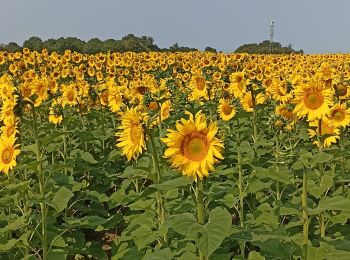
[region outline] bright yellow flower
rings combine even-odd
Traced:
[[[163,121],[168,118],[169,118],[171,109],[171,104],[170,100],[166,100],[168,101],[163,102],[161,106],[160,116],[161,120],[162,121]]]
[[[236,113],[236,110],[234,106],[228,101],[222,98],[219,101],[219,103],[217,111],[220,116],[220,118],[224,121],[228,121],[234,117]]]
[[[246,90],[246,83],[245,76],[244,72],[235,72],[230,75],[230,83],[231,81],[230,88],[230,93],[234,95],[236,98],[240,98],[245,94]]]
[[[295,90],[295,97],[294,102],[297,104],[294,111],[300,119],[302,117],[307,116],[310,121],[321,118],[329,112],[329,106],[332,104],[333,92],[330,88],[324,88],[322,81],[318,79],[311,79],[308,84],[298,86]]]
[[[176,130],[168,129],[168,134],[161,140],[169,147],[165,150],[164,157],[169,159],[172,167],[182,172],[183,175],[191,176],[196,180],[198,178],[202,179],[207,176],[208,176],[209,172],[214,170],[214,164],[224,157],[221,153],[224,146],[221,141],[217,138],[215,136],[218,130],[216,123],[212,122],[207,125],[206,117],[200,111],[194,116],[192,114],[188,120],[182,118],[176,125]]]
[[[204,77],[200,75],[193,75],[191,79],[189,85],[190,90],[191,88],[191,93],[189,97],[189,98],[191,101],[195,100],[199,100],[202,98],[206,100],[210,99],[209,98],[207,89],[207,85],[206,81]]]
[[[0,172],[2,172],[6,174],[12,169],[16,166],[16,157],[19,155],[20,151],[17,147],[19,145],[15,145],[15,140],[16,140],[13,136],[12,138],[0,140]]]
[[[245,111],[249,112],[253,112],[254,107],[257,105],[262,104],[266,101],[266,97],[261,93],[257,94],[255,97],[255,105],[253,100],[251,92],[246,92],[242,98],[241,97],[240,101]]]
[[[335,127],[345,127],[349,125],[350,123],[350,109],[347,109],[346,103],[341,103],[343,104],[338,103],[331,108],[327,115],[328,119],[330,120],[330,124]]]
[[[318,134],[323,140],[323,142],[322,147],[326,148],[330,147],[333,143],[336,143],[339,138],[340,130],[331,125],[331,123],[325,116],[324,118],[310,122],[309,126],[317,129],[308,129],[308,133],[310,138],[315,139],[313,143],[318,147],[320,147],[321,146],[319,141],[317,139]]]
[[[145,136],[143,126],[143,121],[146,115],[137,111],[136,108],[131,108],[121,114],[121,126],[118,128],[120,131],[116,133],[117,141],[116,146],[121,149],[123,155],[125,155],[129,162],[133,158],[135,159],[141,154],[143,150],[146,150]]]

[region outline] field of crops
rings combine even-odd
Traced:
[[[24,49],[16,53],[0,52],[0,259],[128,259],[133,260],[202,259],[313,259],[350,259],[350,197],[349,190],[350,174],[349,142],[350,109],[346,108],[350,95],[350,55],[256,55],[201,52],[177,53],[117,53],[90,55],[67,51],[61,55],[44,51],[40,53]]]

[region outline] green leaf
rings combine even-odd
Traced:
[[[95,160],[91,153],[87,152],[83,152],[81,155],[81,159],[88,162],[92,164],[95,164],[99,162]]]
[[[56,209],[57,213],[61,212],[62,211],[66,208],[69,201],[73,196],[74,194],[68,189],[64,187],[61,187],[55,194],[50,204],[50,205]]]
[[[320,198],[328,189],[332,187],[334,183],[333,178],[332,176],[328,175],[324,175],[322,178],[319,186],[316,186],[313,182],[309,181],[308,184],[308,189],[309,193],[318,198]]]
[[[248,256],[248,260],[265,260],[265,258],[263,255],[262,257],[260,253],[255,251],[251,251]]]
[[[202,228],[202,226],[198,224],[196,220],[193,215],[194,214],[186,213],[182,213],[184,214],[179,214],[174,216],[170,218],[169,222],[169,227],[172,227],[176,232],[181,234],[185,236],[193,235],[193,230],[197,230]]]
[[[342,196],[336,196],[331,198],[329,197],[325,197],[321,198],[318,205],[316,209],[314,209],[310,210],[310,213],[315,214],[317,214],[324,211],[330,210],[349,211],[350,211],[350,199],[348,199]]]
[[[226,209],[220,208],[216,208],[211,211],[209,215],[209,219],[208,224],[204,225],[205,233],[199,239],[198,247],[204,255],[209,256],[220,246],[224,239],[228,236],[231,226],[232,222],[232,218],[230,213]]]
[[[166,191],[174,188],[181,187],[192,184],[194,180],[192,177],[184,176],[182,176],[163,182],[160,184],[151,185],[150,187],[153,187],[157,189],[158,190]]]
[[[131,235],[136,245],[139,250],[144,248],[149,244],[155,241],[157,237],[157,233],[151,230],[150,226],[141,226],[131,233]]]
[[[333,159],[333,155],[329,154],[325,152],[321,151],[322,152],[319,152],[314,156],[315,164],[320,163],[324,163],[329,161]]]
[[[172,251],[168,248],[164,248],[166,249],[157,250],[152,253],[148,254],[147,254],[141,259],[144,260],[166,260],[173,259],[173,255]]]
[[[5,227],[1,228],[0,229],[0,235],[4,234],[5,232],[12,231],[19,229],[22,227],[24,227],[26,225],[26,221],[25,216],[22,216],[11,222],[10,220],[9,222]]]

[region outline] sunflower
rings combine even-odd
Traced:
[[[8,174],[9,170],[10,170],[16,166],[16,158],[20,152],[20,150],[16,148],[19,145],[15,145],[15,140],[16,140],[13,136],[12,138],[4,139],[3,138],[0,142],[0,171],[6,174]]]
[[[164,157],[169,159],[172,167],[182,172],[183,175],[192,176],[196,181],[198,177],[203,180],[203,177],[208,176],[209,172],[214,170],[214,164],[224,157],[221,153],[224,146],[221,141],[217,138],[215,136],[218,130],[216,123],[212,122],[207,125],[206,117],[199,111],[194,117],[191,113],[188,120],[182,118],[176,125],[176,130],[168,129],[167,137],[160,139],[169,147],[165,150]]]
[[[166,100],[168,101],[163,102],[161,106],[160,116],[161,120],[162,121],[163,121],[168,118],[169,118],[171,109],[171,104],[170,100]]]
[[[235,108],[229,101],[222,98],[219,101],[219,105],[217,111],[220,116],[220,118],[224,121],[228,121],[234,117],[236,113],[236,109]]]
[[[291,121],[295,118],[294,117],[293,109],[288,106],[290,105],[284,104],[279,104],[278,106],[277,104],[275,111],[276,115],[278,115],[289,121]]]
[[[119,112],[123,104],[123,101],[121,91],[121,87],[120,87],[113,85],[114,86],[109,86],[108,91],[108,103],[109,107],[112,112]]]
[[[15,138],[16,134],[20,132],[18,131],[17,127],[17,123],[15,117],[10,117],[3,121],[4,125],[0,128],[1,130],[1,139],[6,139]]]
[[[191,89],[191,93],[189,98],[191,101],[198,100],[202,98],[203,98],[206,100],[210,99],[209,98],[207,89],[207,85],[206,81],[204,77],[198,74],[197,74],[193,76],[192,77],[189,84],[189,88]]]
[[[318,119],[325,115],[329,112],[329,107],[332,103],[333,94],[332,90],[328,88],[324,88],[323,83],[318,79],[311,79],[308,84],[298,86],[295,90],[295,98],[294,100],[296,104],[294,111],[297,115],[300,118],[307,115],[310,121]]]
[[[61,105],[61,99],[53,99],[51,106],[49,109],[49,122],[50,122],[56,125],[62,122],[63,118],[63,115]]]
[[[143,126],[143,121],[146,116],[146,114],[138,112],[135,107],[127,110],[121,113],[121,126],[118,128],[120,131],[116,133],[117,141],[116,146],[122,150],[122,155],[125,155],[129,162],[132,158],[136,159],[140,153],[141,154],[143,150],[146,150],[145,136]]]
[[[316,129],[308,129],[308,133],[310,138],[313,139],[317,138],[317,135],[320,135],[321,139],[323,139],[323,143],[322,147],[326,148],[331,147],[332,143],[336,143],[339,138],[340,130],[331,125],[331,123],[325,116],[324,118],[317,120],[315,120],[309,123],[309,126]],[[318,147],[320,147],[320,142],[318,142],[322,140],[314,140],[314,144]]]
[[[63,89],[62,102],[62,106],[65,107],[66,105],[73,106],[77,104],[78,95],[77,91],[76,86],[75,84],[71,84],[67,85],[64,85],[62,89]]]
[[[347,109],[346,103],[341,103],[343,104],[338,103],[331,108],[327,115],[328,119],[331,121],[331,125],[335,127],[345,127],[349,125],[350,123],[350,109]]]
[[[266,88],[266,92],[268,92],[274,100],[278,101],[282,103],[288,102],[293,97],[291,93],[288,93],[287,86],[287,82],[279,80],[280,79],[274,79],[269,87]]]
[[[244,72],[235,72],[230,75],[230,83],[231,81],[230,88],[230,93],[234,95],[236,98],[240,98],[244,95],[246,91],[245,86],[246,88],[246,80],[244,79],[245,75]]]
[[[16,104],[16,101],[15,100],[7,99],[3,102],[1,109],[0,110],[0,121],[3,121],[7,119],[7,118],[11,118],[15,117],[14,113],[14,109]]]
[[[35,101],[35,105],[36,107],[41,105],[41,103],[45,101],[48,97],[48,81],[45,79],[36,79],[32,84],[32,94],[35,94],[37,97]]]
[[[253,112],[254,106],[262,104],[266,101],[266,97],[261,93],[257,94],[255,97],[255,105],[254,104],[251,92],[246,92],[242,98],[241,97],[240,101],[245,111],[249,112]]]

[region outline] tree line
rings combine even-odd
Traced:
[[[125,52],[129,51],[138,52],[159,51],[166,52],[181,52],[198,51],[198,49],[189,47],[181,46],[177,43],[175,43],[168,48],[159,48],[154,42],[154,38],[147,36],[143,36],[139,37],[132,34],[128,34],[119,40],[112,39],[102,40],[95,38],[85,41],[79,39],[75,37],[63,37],[56,39],[50,39],[43,41],[41,38],[34,36],[24,41],[22,46],[14,42],[0,45],[0,51],[16,52],[20,51],[24,48],[39,52],[46,48],[50,52],[54,52],[62,54],[66,50],[76,51],[82,53],[91,54],[113,52]],[[269,41],[265,41],[259,44],[245,44],[237,48],[235,52],[258,53],[285,53],[302,52],[302,50],[297,51],[293,50],[291,46],[283,47],[280,43],[274,42],[272,48]],[[213,52],[217,52],[216,48],[206,47],[204,51]]]

